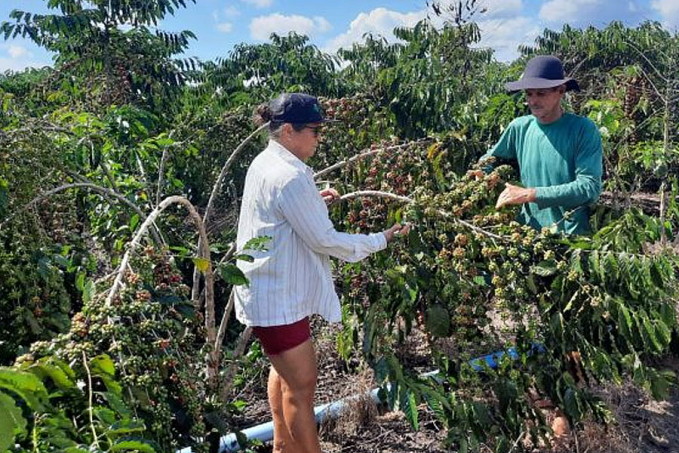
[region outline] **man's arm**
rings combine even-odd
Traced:
[[[516,160],[516,125],[515,120],[509,124],[507,128],[502,134],[498,142],[481,157],[478,162],[481,163],[486,159],[493,157],[509,160]],[[479,179],[483,178],[484,174],[491,173],[497,164],[495,163],[486,163],[481,170],[471,170],[467,173]]]
[[[587,128],[584,132],[575,159],[575,180],[565,184],[553,186],[535,188],[535,201],[540,209],[558,206],[570,209],[595,202],[601,193],[602,159],[602,147],[600,135],[594,123],[588,122]]]

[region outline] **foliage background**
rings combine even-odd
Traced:
[[[220,434],[231,430],[229,415],[242,410],[245,403],[222,398],[238,382],[239,360],[248,337],[231,318],[230,286],[244,283],[232,263],[238,201],[248,163],[265,144],[264,134],[257,134],[234,155],[234,151],[255,129],[249,118],[254,106],[284,91],[304,91],[322,97],[327,114],[343,121],[327,131],[312,164],[318,170],[370,150],[388,149],[321,177],[345,193],[370,189],[413,198],[410,206],[379,198],[353,199],[332,209],[333,221],[345,231],[374,231],[408,215],[422,227],[402,246],[357,265],[339,265],[336,272],[343,289],[346,329],[338,336],[338,349],[346,356],[359,349],[376,372],[378,383],[393,383],[384,397],[417,427],[417,405],[425,402],[449,428],[448,443],[463,451],[489,441],[501,452],[532,422],[534,440],[548,432],[527,396],[534,388],[549,395],[575,423],[590,413],[605,421],[606,411],[572,375],[574,351],[588,380],[613,380],[628,375],[660,397],[673,377],[653,367],[655,359],[676,349],[676,255],[667,251],[677,230],[679,84],[675,67],[679,38],[651,21],[631,29],[615,22],[604,28],[547,30],[511,64],[497,63],[489,50],[478,50],[479,28],[459,9],[441,29],[426,22],[394,31],[401,42],[393,45],[372,37],[331,57],[299,35],[276,36],[263,44],[240,44],[224,58],[208,62],[179,59],[194,33],[153,32],[149,26],[186,5],[182,0],[153,0],[143,8],[133,3],[52,1],[54,15],[15,11],[0,28],[6,39],[23,35],[57,54],[54,67],[0,76],[0,365],[0,413],[7,417],[0,435],[0,450],[78,449],[164,451],[207,439],[195,449],[205,449]],[[464,176],[515,116],[526,113],[521,96],[504,93],[503,83],[518,77],[527,58],[543,52],[559,56],[584,89],[567,100],[567,108],[593,119],[603,134],[607,189],[617,209],[599,209],[595,237],[570,240],[539,232],[543,250],[502,247],[450,220],[436,219],[436,211],[457,212],[464,205],[464,218],[503,237],[532,234],[511,223],[511,211],[494,217],[487,205],[511,173],[507,170],[482,187]],[[206,261],[185,210],[173,205],[160,216],[124,275],[125,287],[111,302],[105,299],[114,275],[145,219],[168,196],[183,196],[203,215],[213,199],[206,227],[211,255]],[[430,365],[443,371],[444,383],[423,382],[388,350],[399,346],[416,329],[427,332],[434,347]],[[469,356],[444,354],[441,337],[467,345],[479,355],[514,343],[520,352],[522,367],[506,363],[483,380],[464,366]],[[516,322],[512,331],[481,337],[493,307]],[[212,269],[218,273],[213,308],[206,293]],[[641,197],[652,205],[646,214],[629,208]],[[532,354],[535,341],[545,343],[550,354]],[[532,306],[540,322],[522,325]],[[449,323],[436,326],[429,320],[443,316]],[[220,379],[208,378],[213,369],[220,369]],[[527,297],[545,292],[548,298]]]

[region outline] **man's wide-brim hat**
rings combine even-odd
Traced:
[[[566,91],[574,90],[579,91],[580,89],[577,81],[572,78],[565,76],[562,62],[557,57],[551,56],[536,56],[529,60],[524,71],[519,81],[505,83],[505,86],[508,91],[513,92],[528,89],[543,89],[552,88],[566,84]]]
[[[325,118],[317,98],[314,96],[302,93],[283,93],[269,103],[269,107],[271,112],[271,121],[278,122],[303,124],[310,123],[315,123],[334,122],[335,120]]]

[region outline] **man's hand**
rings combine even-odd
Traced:
[[[387,242],[388,243],[392,241],[398,237],[407,235],[409,232],[412,224],[407,223],[403,225],[396,223],[391,227],[387,230],[383,232]]]
[[[340,195],[337,190],[331,188],[327,188],[325,189],[324,189],[319,192],[326,204],[331,204],[340,199]]]
[[[512,205],[528,203],[536,201],[536,190],[533,188],[524,188],[509,184],[506,184],[506,187],[499,197],[496,203],[496,209],[499,209],[507,205]]]

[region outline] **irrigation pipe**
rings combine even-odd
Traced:
[[[316,424],[337,418],[346,410],[350,408],[352,403],[357,401],[365,396],[359,395],[354,395],[318,406],[314,408]],[[504,356],[508,356],[512,360],[518,360],[519,355],[515,348],[510,348],[505,351],[500,351],[472,359],[468,363],[476,372],[482,372],[488,368],[496,369]],[[261,424],[246,429],[240,432],[247,440],[257,440],[263,442],[270,442],[273,438],[273,421]],[[220,438],[219,453],[240,451],[240,447],[236,435],[232,433]],[[432,378],[441,382],[439,369],[420,375],[420,378]],[[375,388],[367,394],[377,404],[381,403],[379,395],[380,388]],[[541,353],[545,351],[544,346],[535,344],[532,352]],[[191,446],[174,452],[177,453],[192,453]],[[387,388],[391,387],[387,383]]]

